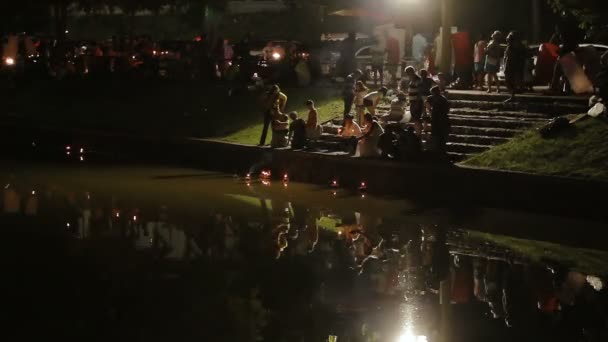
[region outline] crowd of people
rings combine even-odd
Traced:
[[[342,122],[337,134],[330,137],[334,141],[338,141],[343,150],[357,157],[371,158],[378,157],[399,160],[417,160],[422,154],[423,138],[428,141],[428,150],[442,155],[446,153],[446,144],[450,129],[449,117],[450,104],[444,95],[445,88],[435,83],[426,70],[417,71],[414,67],[408,66],[404,71],[404,76],[396,89],[381,88],[371,91],[362,80],[363,73],[357,69],[345,78],[341,92],[344,107]],[[273,85],[264,97],[264,124],[259,144],[265,146],[269,127],[272,131],[271,148],[290,147],[294,149],[314,148],[316,142],[322,137],[323,129],[319,121],[319,115],[312,99],[306,102],[308,113],[306,118],[300,118],[297,112],[284,114],[287,97],[280,89],[278,85]],[[388,114],[378,112],[379,106],[390,103]]]

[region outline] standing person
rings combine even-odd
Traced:
[[[378,77],[379,73],[380,85],[382,87],[384,80],[384,64],[385,60],[386,48],[378,38],[375,45],[370,48],[371,52],[371,66],[374,83],[374,87],[377,85]]]
[[[340,52],[340,57],[338,65],[339,69],[338,75],[348,75],[355,71],[355,58],[356,48],[356,32],[349,32],[348,37],[343,40]]]
[[[344,111],[343,116],[350,114],[355,97],[355,84],[363,74],[361,70],[357,69],[353,73],[348,75],[345,79],[343,85],[342,96],[344,104]]]
[[[364,99],[367,94],[369,90],[362,81],[357,81],[355,87],[355,97],[354,102],[356,111],[356,115],[357,123],[363,123],[363,117],[365,113]]]
[[[386,48],[387,58],[387,69],[391,77],[391,84],[395,87],[397,80],[397,69],[399,68],[401,60],[400,51],[399,41],[395,38],[390,35],[388,31],[385,31]]]
[[[277,106],[279,111],[282,112],[284,111],[287,100],[287,96],[281,92],[279,86],[275,84],[270,89],[265,95],[263,102],[264,110],[264,121],[262,133],[260,139],[259,146],[264,146],[265,144],[269,126],[272,120],[273,112],[272,112],[275,105]]]
[[[224,39],[223,44],[224,67],[225,71],[231,64],[234,57],[234,50],[228,39]]]
[[[506,102],[511,102],[515,100],[515,93],[521,90],[523,82],[525,61],[526,57],[526,49],[522,42],[519,32],[515,31],[511,31],[507,37],[507,47],[505,53],[505,77],[507,86],[511,92],[511,96]]]
[[[487,43],[483,38],[483,34],[479,34],[478,39],[474,47],[474,75],[475,87],[479,89],[479,90],[483,90],[485,73],[484,70],[484,60],[486,55]]]
[[[306,145],[307,140],[306,135],[306,123],[303,119],[299,118],[297,112],[289,112],[289,117],[291,120],[289,127],[289,131],[288,136],[291,143],[291,149],[303,149]]]
[[[427,98],[431,95],[431,88],[436,85],[433,79],[429,75],[426,69],[421,69],[419,72],[421,78],[420,89],[419,89],[422,102],[426,103]],[[425,132],[428,131],[428,114],[431,114],[426,111],[426,108],[423,104],[423,111],[422,118],[424,130]]]
[[[367,112],[364,117],[364,123],[365,125],[363,135],[358,138],[359,142],[358,141],[356,156],[363,157],[376,157],[380,155],[380,152],[378,148],[378,144],[380,137],[384,132],[384,131],[377,121],[375,121],[372,115]]]
[[[409,79],[409,83],[407,89],[408,98],[410,105],[410,109],[411,119],[414,124],[414,127],[418,136],[421,136],[422,132],[422,121],[423,107],[424,105],[420,91],[422,84],[422,78],[416,74],[416,70],[412,66],[408,66],[405,70],[405,73]]]
[[[383,87],[376,91],[367,94],[364,98],[363,100],[363,104],[369,113],[373,116],[376,114],[376,109],[381,100],[385,97],[388,91],[387,87]]]
[[[433,147],[435,151],[442,153],[446,153],[446,145],[450,130],[449,114],[450,106],[449,102],[441,93],[439,86],[434,86],[431,90],[431,96],[428,97],[426,104],[431,115],[431,124],[432,130],[431,134]]]
[[[498,93],[500,87],[497,74],[499,70],[500,64],[501,50],[500,45],[500,41],[502,34],[500,31],[495,31],[492,35],[489,43],[486,48],[485,71],[487,75],[488,81],[488,93],[492,93],[492,85],[495,84],[496,88],[496,93]]]
[[[308,139],[312,140],[316,140],[320,138],[322,131],[322,129],[318,122],[318,112],[313,101],[308,99],[305,104],[309,111],[308,116],[306,123],[306,135]]]

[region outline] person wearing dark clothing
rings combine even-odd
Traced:
[[[338,74],[342,76],[348,75],[355,71],[355,67],[356,39],[356,32],[350,32],[347,38],[343,40],[340,52],[340,58],[338,62]]]
[[[273,109],[277,108],[279,112],[283,112],[287,101],[287,96],[281,92],[278,85],[273,85],[270,90],[266,93],[263,101],[264,111],[264,120],[262,133],[260,139],[259,146],[264,146],[265,144],[268,131],[271,122],[273,118]]]
[[[289,139],[291,143],[291,149],[303,149],[306,145],[307,141],[306,132],[306,121],[298,117],[298,113],[294,112],[289,113],[289,117],[291,121],[289,128]]]
[[[388,159],[395,158],[396,154],[396,145],[397,137],[395,133],[395,127],[392,125],[387,125],[384,133],[380,135],[378,146],[379,150],[380,148],[382,158]]]
[[[608,103],[608,51],[602,55],[601,60],[601,69],[600,73],[596,77],[598,85],[598,94],[604,103]]]
[[[362,75],[362,71],[357,69],[346,77],[343,84],[342,96],[344,104],[344,109],[343,116],[349,115],[352,109],[353,104],[355,97],[355,85],[358,80]]]
[[[411,119],[414,124],[415,129],[418,136],[422,135],[422,116],[424,109],[424,104],[421,93],[422,79],[416,72],[416,71],[412,66],[408,66],[405,70],[405,74],[406,74],[409,80],[409,84],[407,86],[407,90],[408,98],[410,105],[410,109]]]
[[[398,160],[403,161],[415,161],[419,159],[422,151],[422,146],[420,138],[416,135],[413,127],[409,126],[407,130],[403,130],[398,132],[398,136],[396,156]]]
[[[527,56],[527,52],[525,47],[521,40],[520,34],[516,31],[511,31],[507,37],[507,47],[505,53],[505,77],[507,85],[511,93],[511,98],[506,101],[513,101],[515,98],[515,93],[520,90],[523,84],[525,60]]]
[[[448,115],[450,110],[450,103],[441,93],[440,88],[436,86],[431,89],[431,95],[427,99],[427,105],[431,114],[431,124],[432,130],[431,134],[434,150],[440,153],[445,153],[447,140],[450,132],[450,124]]]

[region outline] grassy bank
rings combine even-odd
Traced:
[[[307,110],[304,104],[307,99],[313,99],[318,109],[320,122],[324,122],[342,114],[343,108],[342,100],[337,96],[337,90],[326,88],[308,88],[306,89],[298,88],[284,90],[288,97],[286,112],[297,111],[302,118],[306,119],[307,114]],[[263,126],[262,114],[257,112],[248,117],[247,124],[233,130],[228,134],[219,137],[220,140],[237,143],[254,145],[258,143]]]
[[[474,231],[467,231],[468,238],[497,245],[508,249],[534,262],[555,262],[570,267],[575,270],[585,273],[602,276],[608,276],[608,266],[605,261],[608,259],[608,252],[595,250],[570,247],[558,244],[540,241],[522,239]]]
[[[565,131],[557,137],[552,139],[543,139],[534,129],[515,138],[506,144],[500,145],[473,157],[463,162],[464,165],[544,174],[562,176],[571,176],[604,180],[608,182],[608,123],[600,119],[588,119],[578,123],[571,129]]]
[[[85,80],[63,81],[37,81],[33,83],[20,85],[15,92],[4,92],[0,94],[0,101],[11,115],[5,116],[0,111],[0,120],[18,121],[27,124],[62,127],[70,129],[90,129],[160,137],[173,136],[188,136],[223,139],[228,141],[249,144],[257,143],[261,129],[262,115],[259,103],[260,93],[245,91],[230,93],[225,85],[208,85],[196,82],[159,80],[146,81],[116,80]],[[297,110],[304,116],[304,101],[311,98],[319,104],[321,119],[325,120],[341,112],[338,89],[329,87],[317,88],[293,88],[284,90],[288,96],[287,111]]]

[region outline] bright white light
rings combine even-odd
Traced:
[[[597,291],[601,291],[602,290],[604,286],[602,280],[598,277],[590,275],[589,274],[586,278],[587,282]]]
[[[5,60],[5,64],[9,66],[11,66],[15,64],[15,60],[13,58],[9,57],[8,56]]]
[[[399,337],[398,342],[427,342],[427,337],[423,335],[414,335],[412,331],[408,329]]]
[[[69,30],[67,30],[66,29],[65,34],[68,34],[69,32]]]
[[[272,54],[272,58],[275,60],[279,60],[281,58],[281,54],[277,52],[275,52]]]

